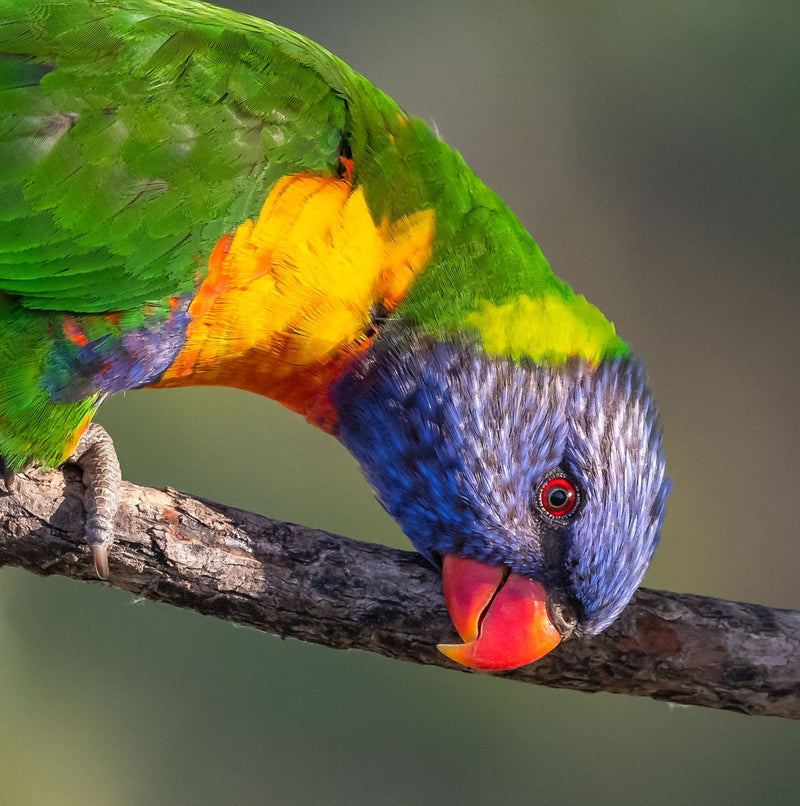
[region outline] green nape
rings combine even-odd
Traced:
[[[436,233],[431,261],[397,311],[397,317],[410,320],[432,335],[444,337],[466,331],[478,337],[487,352],[519,361],[530,360],[560,364],[577,357],[593,363],[630,354],[630,347],[617,335],[613,324],[594,306],[553,273],[540,248],[506,204],[471,171],[459,153],[440,141],[421,121],[410,120],[392,132],[399,151],[409,155],[406,178],[398,175],[394,188],[401,186],[404,178],[411,187],[401,198],[415,195],[410,209],[430,206],[436,211]],[[417,162],[413,157],[424,152],[426,158]]]

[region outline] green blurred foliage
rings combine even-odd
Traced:
[[[320,41],[437,129],[508,202],[538,239],[556,271],[609,315],[646,362],[662,406],[670,473],[675,482],[662,541],[646,584],[799,609],[800,542],[796,535],[800,390],[798,283],[800,5],[787,2],[472,2],[338,3],[240,0],[231,5],[275,20]],[[53,804],[379,804],[502,803],[795,804],[800,783],[798,724],[620,697],[559,692],[299,644],[152,603],[119,592],[5,569],[0,576],[0,749],[2,806]],[[220,501],[362,538],[407,547],[405,539],[376,503],[349,456],[336,443],[269,401],[225,389],[134,393],[105,403],[101,419],[115,437],[127,479],[154,487],[167,484]]]

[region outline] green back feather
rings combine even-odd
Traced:
[[[0,0],[0,131],[0,287],[32,308],[95,311],[122,309],[181,293],[190,288],[215,242],[247,218],[256,216],[271,186],[284,174],[300,171],[335,172],[346,115],[344,103],[314,69],[296,60],[300,51],[310,63],[330,62],[328,72],[350,72],[324,51],[275,26],[198,3]]]

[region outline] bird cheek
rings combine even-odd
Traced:
[[[550,651],[561,641],[561,635],[549,619],[546,592],[540,583],[510,572],[506,569],[452,556],[445,556],[443,564],[443,577],[445,598],[454,624],[465,644],[438,645],[440,651],[454,661],[476,669],[499,670],[516,668],[537,660]]]

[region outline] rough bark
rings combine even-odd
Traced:
[[[361,542],[193,498],[170,489],[159,491],[123,483],[108,583],[99,583],[83,536],[82,484],[77,470],[20,475],[13,496],[0,496],[0,565],[20,566],[40,575],[58,574],[99,584],[111,584],[136,594],[276,633],[337,648],[365,649],[398,659],[468,671],[450,662],[435,649],[436,642],[457,640],[445,608],[439,576],[418,555]],[[585,691],[609,691],[753,714],[800,718],[800,613],[692,595],[642,589],[614,626],[595,639],[568,641],[536,664],[499,675],[514,680]]]

